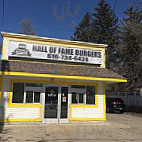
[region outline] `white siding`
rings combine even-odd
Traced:
[[[9,87],[10,84],[9,83],[10,80],[9,77],[5,77],[3,78],[2,91],[2,102],[3,102],[2,106],[4,106],[4,113],[5,119],[36,119],[40,118],[40,108],[38,107],[8,107],[8,103]],[[98,107],[89,107],[91,108],[83,107],[85,108],[79,107],[73,107],[72,110],[71,114],[72,114],[71,118],[93,118],[95,119],[104,118],[104,112],[103,91],[103,82],[98,82]],[[20,79],[20,77],[12,77],[10,78],[15,78]],[[71,97],[69,94],[69,98],[71,101]],[[32,78],[27,78],[30,79]],[[70,105],[70,100],[69,103]]]
[[[9,91],[9,85],[10,85],[9,83],[10,79],[8,77],[4,77],[3,79],[2,90],[2,106],[4,106],[4,118],[7,119],[27,119],[25,118],[30,119],[30,118],[33,119],[40,118],[40,108],[38,107],[8,107],[8,103]]]
[[[9,119],[27,119],[25,118],[30,119],[34,118],[32,119],[36,118],[34,119],[39,118],[40,118],[40,108],[38,107],[33,107],[35,108],[29,107],[24,107],[26,108],[22,107],[9,107],[7,111],[7,116],[5,116]]]
[[[100,118],[104,118],[104,108],[103,104],[104,106],[103,97],[103,83],[101,82],[99,83],[98,84],[98,106],[97,108],[93,107],[95,108],[91,107],[90,108],[88,107],[89,108],[85,107],[84,108],[82,107],[73,107],[72,109],[72,113],[71,111],[72,116],[70,117],[75,118],[98,118],[96,119]]]
[[[1,101],[1,106],[5,108],[6,110],[7,106],[8,99],[9,87],[9,79],[5,77],[3,77],[2,88]],[[4,112],[5,112],[5,111],[4,110]]]

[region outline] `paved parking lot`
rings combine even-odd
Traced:
[[[37,123],[38,124],[32,123],[28,124],[24,123],[21,124],[17,123],[11,125],[6,125],[3,127],[3,131],[1,135],[2,139],[1,141],[4,142],[52,142],[50,141],[57,142],[89,142],[87,141],[94,142],[142,142],[142,117],[141,115],[137,116],[127,113],[123,113],[125,114],[107,114],[107,121],[105,122],[86,123],[80,124],[69,124],[65,125],[61,124],[55,125],[45,125]]]

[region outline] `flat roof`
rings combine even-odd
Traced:
[[[43,41],[48,41],[58,43],[68,44],[77,45],[82,45],[92,47],[105,48],[109,45],[105,44],[100,44],[88,42],[76,41],[67,40],[55,38],[41,37],[33,35],[31,35],[19,34],[15,33],[1,32],[2,36],[5,37],[18,38],[29,39]]]

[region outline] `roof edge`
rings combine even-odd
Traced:
[[[127,79],[117,78],[107,78],[95,77],[79,76],[73,76],[63,75],[47,74],[30,73],[24,72],[8,72],[6,71],[2,72],[1,70],[0,75],[1,75],[20,76],[36,77],[52,78],[58,78],[62,79],[60,78],[67,79],[71,79],[84,80],[88,80],[92,81],[93,80],[98,81],[113,82],[127,82]]]
[[[20,34],[16,33],[12,33],[4,32],[2,31],[1,33],[2,37],[6,37],[19,38],[29,39],[43,41],[47,41],[59,43],[69,44],[76,45],[82,45],[92,47],[105,48],[109,45],[105,44],[100,44],[88,42],[76,41],[67,40],[63,39],[54,38],[42,37],[31,35]]]

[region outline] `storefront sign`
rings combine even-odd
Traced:
[[[66,47],[54,46],[55,45],[38,44],[30,43],[26,42],[10,41],[9,46],[9,57],[20,57],[36,59],[44,59],[58,61],[75,62],[85,63],[92,64],[102,64],[102,51],[94,50],[83,49],[79,48]]]

